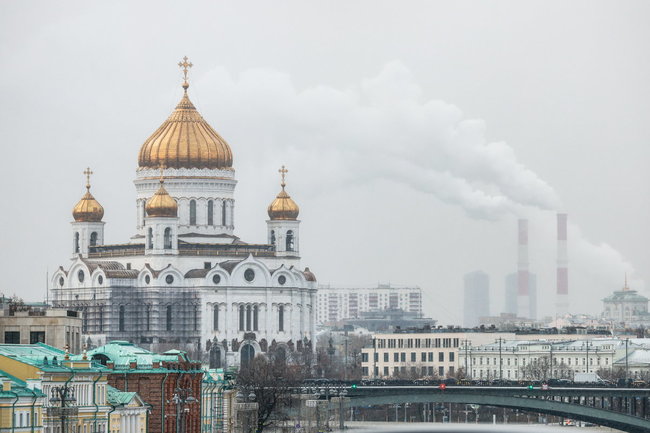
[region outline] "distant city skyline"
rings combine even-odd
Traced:
[[[136,4],[68,3],[3,3],[0,28],[2,100],[0,118],[5,150],[0,195],[3,199],[0,269],[4,277],[0,292],[33,300],[45,298],[45,279],[69,258],[71,210],[84,190],[84,168],[93,169],[93,193],[105,208],[106,242],[121,242],[135,234],[133,202],[137,150],[180,98],[178,59],[188,54],[194,65],[189,75],[193,101],[204,117],[232,145],[237,178],[236,235],[250,242],[266,241],[265,207],[277,191],[277,168],[285,163],[292,196],[300,206],[302,256],[322,285],[370,287],[380,282],[422,287],[423,311],[441,324],[463,323],[463,275],[471,269],[483,269],[493,283],[491,312],[497,313],[505,292],[500,283],[514,268],[516,219],[527,218],[530,232],[530,271],[538,276],[538,317],[554,314],[556,299],[556,212],[568,212],[569,303],[572,312],[601,313],[601,299],[623,286],[626,272],[631,288],[648,297],[650,220],[650,146],[650,55],[647,51],[649,3],[580,1],[564,4],[506,1],[498,5],[469,2],[401,4],[397,15],[394,2],[255,4],[253,15],[250,6],[203,3],[191,7],[145,2]]]

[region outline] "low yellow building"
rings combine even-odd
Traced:
[[[4,372],[0,371],[0,432],[24,432],[43,433],[42,416],[42,406],[45,396],[40,390],[30,388],[27,383]]]
[[[42,415],[36,412],[27,419],[26,410],[21,409],[23,413],[23,429],[14,431],[33,431],[25,427],[34,427],[34,431],[42,431],[46,433],[60,433],[62,424],[66,424],[66,431],[80,433],[108,433],[108,415],[111,408],[107,399],[107,368],[89,360],[70,360],[68,355],[63,351],[45,344],[40,343],[31,345],[0,344],[0,370],[25,383],[27,388],[33,388],[42,392],[41,398],[43,410]],[[6,425],[3,414],[2,427]],[[18,424],[22,420],[18,416]]]
[[[149,407],[136,392],[124,392],[110,386],[107,387],[108,401],[112,408],[110,412],[109,433],[147,433]]]

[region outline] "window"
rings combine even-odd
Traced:
[[[416,362],[416,355],[418,355],[414,352],[411,352],[410,357],[410,361],[412,362]]]
[[[5,331],[5,343],[8,344],[20,344],[20,332],[18,331]]]
[[[364,376],[368,376],[368,367],[363,367],[362,370],[362,375]]]
[[[389,362],[389,353],[385,352],[383,357],[383,361],[385,362]]]
[[[405,352],[401,352],[400,357],[401,362],[406,362],[406,354]]]
[[[74,239],[74,253],[79,253],[80,249],[80,245],[79,240],[80,236],[78,232],[75,232]]]
[[[454,362],[455,360],[455,354],[454,352],[450,352],[449,355],[449,362]]]
[[[444,367],[440,366],[438,369],[438,373],[440,377],[444,377]]]
[[[96,246],[97,244],[97,240],[98,236],[97,232],[92,232],[90,236],[90,246]]]
[[[286,234],[286,251],[294,251],[294,235],[292,230],[288,230]]]
[[[258,331],[258,307],[256,304],[253,308],[253,329],[254,331]]]
[[[214,213],[213,204],[214,204],[212,200],[208,200],[207,217],[207,224],[211,226],[214,225]]]
[[[81,283],[83,282],[85,278],[85,274],[84,274],[83,270],[79,270],[77,275],[78,277],[79,282]]]
[[[244,277],[246,281],[251,282],[253,281],[255,277],[255,273],[253,269],[249,268],[247,269],[246,269],[244,273]]]
[[[428,362],[433,362],[434,354],[434,352],[428,352]]]
[[[245,329],[245,307],[242,305],[240,305],[239,310],[239,331],[244,331]]]
[[[271,230],[271,234],[270,239],[271,245],[275,246],[276,242],[275,230]]]
[[[219,306],[217,305],[213,307],[213,329],[214,331],[218,331],[219,329]]]
[[[452,375],[454,374],[454,368],[455,367],[451,366],[449,368],[449,374]]]
[[[125,330],[125,308],[124,306],[120,306],[119,309],[119,330],[120,332],[124,332]]]
[[[165,279],[165,280],[167,284],[172,284],[174,281],[174,277],[171,275],[167,275]]]
[[[172,329],[172,306],[170,305],[169,304],[166,308],[166,329],[167,331],[171,331]]]
[[[399,362],[399,353],[395,352],[394,355],[394,362]]]
[[[153,230],[150,226],[150,228],[148,228],[147,237],[147,241],[148,247],[149,249],[153,249]]]
[[[286,282],[286,276],[282,275],[280,277],[279,275],[278,282],[280,285],[284,285]]]
[[[98,284],[101,285],[103,284],[103,276],[99,275],[101,276],[98,276]]]
[[[374,353],[374,358],[373,356],[374,362],[379,362],[379,355],[378,353]]]
[[[251,312],[252,310],[250,305],[246,307],[246,330],[249,331],[251,330]]]
[[[30,333],[30,344],[43,343],[45,343],[45,332],[43,331],[33,331],[31,332]]]
[[[171,249],[172,247],[171,229],[172,228],[168,227],[164,229],[164,249]]]
[[[421,355],[421,360],[422,362],[426,362],[426,352],[422,352]]]
[[[221,214],[222,212],[222,217],[221,222],[222,220],[222,226],[226,226],[226,216],[227,212],[226,207],[226,203],[224,200],[222,203]]]
[[[189,224],[192,225],[196,225],[196,202],[195,200],[191,200],[189,204]]]
[[[444,352],[439,352],[439,357],[438,361],[440,362],[444,362]]]
[[[383,375],[386,376],[390,375],[389,374],[389,367],[384,367],[383,371]]]
[[[368,362],[368,353],[364,352],[363,354],[362,352],[362,362]]]
[[[218,285],[219,284],[221,280],[221,276],[219,274],[215,274],[212,279],[213,283],[216,285]]]
[[[284,332],[284,306],[280,305],[278,308],[278,319],[279,323],[278,330],[282,332],[283,330]]]

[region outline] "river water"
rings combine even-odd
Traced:
[[[429,432],[434,433],[545,433],[597,433],[614,432],[619,433],[619,430],[602,427],[577,427],[573,426],[569,427],[534,424],[510,424],[506,425],[500,424],[454,424],[404,423],[358,422],[347,422],[346,432],[351,433],[425,433]]]

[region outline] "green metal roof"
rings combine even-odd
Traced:
[[[0,355],[34,366],[44,371],[51,372],[69,372],[71,361],[64,360],[65,352],[57,348],[41,343],[35,344],[0,344]],[[102,371],[107,369],[100,364],[92,362],[89,368],[74,367],[74,371]],[[70,360],[81,361],[81,356],[74,356],[70,355]]]
[[[607,302],[644,302],[648,303],[649,299],[643,296],[638,294],[637,290],[619,290],[621,291],[616,291],[612,294],[602,299],[602,301]]]
[[[121,391],[107,384],[107,399],[110,405],[116,406],[119,405],[127,405],[136,397],[137,393],[135,392],[127,392]]]
[[[3,391],[0,386],[0,398],[15,398],[17,394],[20,397],[44,397],[45,395],[38,388],[32,389],[27,388],[27,383],[15,377],[4,371],[0,370],[0,378],[3,382],[7,380],[11,381],[11,391]]]
[[[116,340],[87,352],[88,359],[100,359],[104,356],[113,362],[114,370],[128,370],[132,372],[145,370],[149,372],[166,372],[170,370],[162,366],[162,362],[168,362],[175,363],[179,361],[179,357],[184,361],[191,362],[186,353],[178,350],[171,350],[161,354],[156,353],[137,346],[130,342]],[[153,368],[153,362],[158,362],[160,366],[156,369]],[[132,369],[130,366],[131,361],[136,363],[136,368]],[[76,355],[75,359],[80,356]]]

